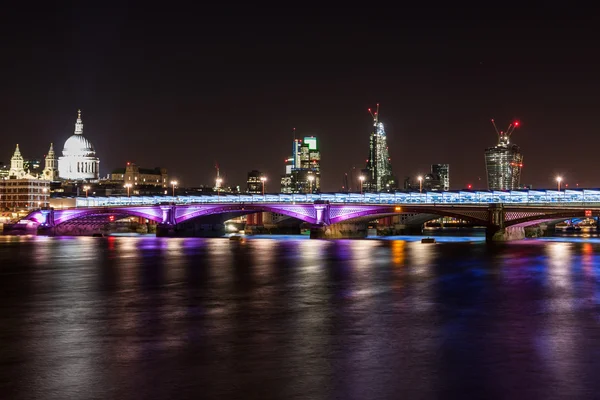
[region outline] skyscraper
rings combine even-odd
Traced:
[[[281,177],[281,189],[282,193],[315,193],[320,191],[320,152],[317,138],[313,136],[303,138],[304,140],[298,139],[294,139],[292,156],[286,159],[286,174]]]
[[[373,192],[388,191],[395,190],[396,186],[395,179],[392,174],[391,163],[388,150],[387,139],[383,123],[379,121],[379,104],[377,104],[377,108],[374,114],[370,109],[368,110],[373,118],[373,128],[370,136],[369,145],[369,156],[365,171],[366,175],[363,184],[363,190]]]
[[[514,144],[510,144],[510,137],[515,129],[521,124],[517,121],[510,124],[506,131],[498,131],[493,119],[492,123],[498,135],[498,145],[485,149],[485,156],[488,190],[514,190],[519,188],[521,172],[523,164],[523,156],[518,146]]]
[[[425,175],[423,185],[423,189],[427,191],[448,191],[450,186],[449,171],[449,164],[431,164],[431,172]]]
[[[257,170],[253,170],[247,173],[247,186],[246,193],[253,194],[262,194],[262,189],[263,182],[261,179],[264,175],[263,173]]]

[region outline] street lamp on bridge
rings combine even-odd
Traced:
[[[365,177],[361,175],[360,177],[359,175],[360,187],[360,193],[362,196],[363,192],[363,182],[365,181]]]
[[[131,183],[127,183],[123,186],[127,189],[127,196],[130,197],[130,189],[132,186],[132,184]]]
[[[262,176],[261,175],[260,180],[262,183],[262,194],[264,197],[265,193],[265,183],[267,180],[268,179],[264,176]]]
[[[559,175],[556,179],[558,191],[560,192],[561,191],[561,187],[562,177],[560,176]]]
[[[313,191],[313,181],[315,180],[315,176],[313,175],[309,175],[307,178],[309,182],[310,186],[310,192],[312,195]]]
[[[418,178],[417,178],[419,182],[419,192],[422,193],[422,186],[423,178],[422,176],[418,176]]]
[[[216,178],[216,183],[217,195],[219,198],[220,194],[220,187],[223,180],[219,177]]]
[[[87,186],[87,185],[83,187],[84,192],[85,190],[86,198],[88,197],[88,192],[90,188],[90,186]]]
[[[170,182],[172,186],[172,191],[173,203],[175,203],[175,191],[176,185],[179,183],[175,180]]]

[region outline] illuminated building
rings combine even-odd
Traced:
[[[0,162],[0,180],[3,179],[8,179],[9,174],[10,170],[10,167],[2,162]]]
[[[49,200],[50,184],[48,181],[31,178],[21,178],[15,179],[0,180],[0,209],[23,210],[29,210],[43,207],[47,205]]]
[[[15,151],[11,159],[11,163],[9,173],[9,177],[15,179],[21,179],[25,177],[26,173],[24,166],[24,160],[20,151],[18,143],[15,150]]]
[[[158,167],[151,169],[145,168],[141,168],[134,163],[128,162],[125,168],[116,169],[110,174],[110,181],[121,182],[124,184],[128,183],[134,186],[152,186],[165,188],[169,186],[168,180],[167,169]]]
[[[251,194],[262,194],[263,182],[260,178],[264,176],[264,174],[257,170],[253,170],[247,173],[247,186],[246,193]]]
[[[58,159],[58,164],[59,178],[67,180],[98,180],[99,174],[99,160],[96,156],[96,153],[92,143],[83,136],[83,125],[81,117],[81,110],[79,110],[75,126],[74,134],[66,140],[63,150],[63,156]]]
[[[24,159],[24,164],[23,162],[24,168],[25,170],[33,175],[39,175],[40,173],[41,161],[38,159]]]
[[[52,181],[57,181],[59,176],[56,156],[53,148],[53,144],[51,143],[48,153],[45,158],[45,167],[42,172],[41,179]]]
[[[373,118],[373,129],[370,136],[369,145],[369,156],[365,170],[363,170],[363,175],[365,179],[363,183],[363,191],[374,192],[386,191],[387,192],[395,190],[397,185],[394,177],[392,173],[391,162],[389,155],[386,135],[383,123],[379,121],[379,104],[377,104],[377,109],[374,114],[369,108],[369,112]]]
[[[520,180],[523,163],[523,156],[518,146],[514,144],[510,144],[510,137],[515,128],[519,126],[519,122],[511,123],[506,131],[498,131],[493,119],[492,122],[498,136],[498,145],[485,149],[485,159],[487,176],[488,190],[514,190],[520,188]]]
[[[281,177],[281,193],[316,193],[320,191],[320,164],[321,158],[318,143],[318,139],[313,136],[309,137],[304,137],[304,140],[298,139],[294,139],[292,156],[286,159],[286,174]]]
[[[449,164],[431,164],[431,172],[425,175],[423,181],[423,190],[428,191],[448,191],[450,186],[449,171]],[[415,186],[418,187],[418,184]]]

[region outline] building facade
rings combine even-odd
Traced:
[[[502,131],[498,132],[498,145],[485,149],[485,159],[488,190],[515,190],[520,188],[521,171],[523,166],[523,156],[520,149],[517,145],[510,143],[510,136],[515,127],[519,123],[510,124],[506,132]]]
[[[0,209],[5,210],[30,210],[44,207],[48,205],[50,190],[49,182],[44,180],[36,179],[8,179],[6,180],[0,180]]]
[[[320,182],[321,171],[320,167],[321,157],[318,140],[315,136],[308,136],[303,139],[294,139],[292,156],[286,159],[286,173],[281,178],[281,193],[316,193],[320,192]]]
[[[112,172],[110,176],[110,181],[121,182],[134,186],[138,185],[143,186],[153,186],[167,188],[169,185],[167,170],[164,168],[157,167],[152,169],[142,168],[133,163],[128,162],[125,168],[117,169]]]
[[[57,181],[59,177],[58,166],[53,144],[51,143],[48,153],[45,158],[45,164],[44,169],[40,178],[48,181]]]
[[[99,166],[100,160],[96,157],[96,153],[94,147],[90,141],[83,136],[83,125],[81,117],[81,110],[79,110],[75,126],[74,134],[66,140],[63,150],[62,155],[58,160],[58,167],[59,177],[64,180],[87,181],[97,181],[99,177]]]
[[[5,162],[0,162],[0,180],[4,179],[8,179],[10,170],[10,166],[5,164],[3,163]]]
[[[257,170],[253,170],[247,173],[247,182],[246,193],[251,194],[262,194],[263,181],[260,179],[264,177],[264,174]]]
[[[369,111],[373,118],[373,128],[369,140],[369,155],[365,169],[363,173],[364,180],[362,181],[363,191],[369,192],[394,191],[397,187],[397,182],[392,172],[391,161],[389,154],[386,134],[383,123],[379,121],[379,105],[378,103],[376,112],[372,114],[370,108]]]
[[[423,181],[423,190],[430,191],[448,191],[450,187],[449,164],[431,164],[431,172],[425,175]]]
[[[25,177],[26,173],[24,166],[24,159],[20,151],[18,143],[15,150],[15,151],[12,157],[11,156],[11,161],[9,173],[9,178],[17,179],[21,179]]]

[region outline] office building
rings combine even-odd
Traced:
[[[426,174],[423,179],[423,190],[428,191],[448,191],[450,187],[449,168],[449,164],[432,164],[430,173]]]
[[[133,186],[152,186],[165,188],[169,186],[167,170],[159,167],[153,168],[142,168],[135,164],[128,161],[125,168],[115,169],[110,175],[110,180],[116,182],[121,182],[124,184],[130,184]]]
[[[391,161],[389,154],[386,134],[383,123],[379,121],[379,103],[374,114],[369,108],[373,121],[373,126],[369,141],[369,155],[366,167],[363,173],[364,180],[362,181],[363,191],[370,192],[393,191],[397,188],[397,184],[392,172]]]
[[[9,173],[10,171],[10,167],[3,162],[0,162],[0,180],[4,179],[8,179]]]
[[[498,135],[498,145],[485,149],[485,156],[488,190],[514,190],[520,188],[520,182],[521,172],[523,165],[523,156],[518,146],[510,143],[510,138],[515,128],[519,126],[519,122],[515,122],[509,125],[507,131],[498,131],[493,120],[492,121]]]
[[[247,173],[247,184],[246,193],[251,194],[262,194],[263,182],[261,178],[265,177],[263,173],[257,170],[253,170]]]
[[[281,178],[281,193],[316,193],[320,192],[320,166],[321,158],[319,146],[317,137],[312,136],[308,136],[303,139],[294,139],[293,143],[292,156],[286,159],[286,173]]]
[[[23,178],[19,179],[13,179],[0,180],[0,210],[7,210],[20,211],[36,209],[46,206],[48,204],[50,192],[50,183],[46,180]]]

